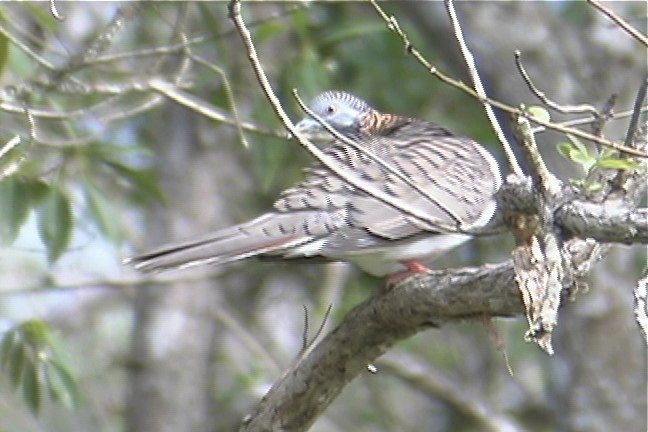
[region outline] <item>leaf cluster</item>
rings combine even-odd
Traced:
[[[641,163],[635,159],[622,156],[616,150],[605,147],[598,152],[593,152],[577,138],[571,135],[567,135],[568,141],[562,142],[557,144],[557,150],[564,158],[576,164],[581,167],[585,174],[583,178],[570,180],[574,186],[580,188],[585,192],[594,192],[601,189],[603,185],[593,179],[593,174],[599,169],[628,170],[636,169]]]
[[[28,320],[8,330],[0,340],[0,368],[8,374],[11,383],[16,391],[21,391],[22,395],[30,410],[36,414],[41,409],[44,398],[48,398],[70,409],[78,405],[80,398],[76,382],[60,355],[59,343],[43,321],[35,320]]]

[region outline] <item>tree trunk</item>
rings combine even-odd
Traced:
[[[194,279],[199,269],[193,269],[190,281],[146,286],[138,291],[135,306],[135,325],[132,344],[128,408],[126,417],[127,431],[140,432],[209,431],[214,421],[211,392],[213,357],[221,329],[214,320],[213,307],[222,298],[217,281],[207,278]],[[161,114],[166,116],[153,137],[159,150],[157,156],[162,186],[168,197],[168,206],[151,211],[146,228],[149,237],[143,241],[147,248],[158,246],[165,242],[190,237],[229,223],[223,219],[223,192],[218,190],[219,186],[228,185],[228,178],[237,165],[224,145],[215,148],[206,148],[199,143],[198,122],[196,115],[170,103]]]

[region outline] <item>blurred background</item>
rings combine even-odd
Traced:
[[[270,208],[279,191],[297,182],[312,157],[283,135],[282,127],[262,94],[223,2],[167,3],[56,2],[61,19],[53,17],[47,2],[0,5],[0,144],[22,140],[0,159],[0,238],[0,335],[5,341],[0,347],[0,431],[232,431],[300,352],[306,307],[312,333],[333,305],[325,330],[331,329],[350,309],[370,296],[383,283],[344,264],[247,261],[229,266],[146,276],[120,264],[125,256],[249,219]],[[357,377],[314,425],[313,431],[479,431],[486,430],[581,431],[646,431],[646,348],[634,320],[632,291],[646,263],[646,246],[615,246],[588,278],[589,291],[562,307],[552,358],[522,340],[527,324],[523,317],[495,320],[503,349],[480,321],[466,321],[421,333],[401,343],[375,363],[380,372]],[[428,119],[483,143],[505,165],[502,153],[479,103],[434,78],[410,56],[368,2],[255,2],[242,7],[267,75],[293,120],[303,117],[289,92],[295,87],[307,99],[328,88],[353,92],[381,110]],[[455,5],[489,96],[514,106],[538,104],[515,68],[513,53],[517,48],[536,86],[560,104],[588,103],[600,109],[616,94],[616,112],[630,109],[646,71],[646,50],[585,2],[461,2]],[[383,2],[423,55],[445,73],[470,83],[442,2]],[[436,268],[457,267],[507,260],[514,243],[507,234],[473,241],[432,265]],[[555,150],[566,137],[548,131],[537,136],[548,166],[566,182],[585,173]],[[638,29],[646,28],[646,2],[605,3]],[[177,85],[186,99],[182,104],[153,89],[152,79]],[[623,141],[628,118],[606,123],[605,136]],[[189,99],[221,116],[209,119],[187,105]],[[578,117],[552,113],[552,121]],[[499,116],[506,128],[508,115]]]

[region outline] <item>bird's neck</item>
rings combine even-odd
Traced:
[[[412,122],[411,118],[393,114],[383,113],[373,110],[365,114],[360,120],[361,125],[360,130],[363,133],[369,135],[378,135],[383,136],[388,135],[397,129]]]

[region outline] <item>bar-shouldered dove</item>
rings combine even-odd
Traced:
[[[186,268],[203,264],[222,264],[255,256],[286,258],[315,257],[352,262],[371,274],[383,276],[404,270],[419,270],[419,260],[434,259],[472,237],[464,231],[485,226],[494,215],[496,208],[494,195],[502,183],[497,162],[481,145],[469,138],[456,135],[433,123],[413,118],[379,112],[357,97],[342,91],[327,91],[317,96],[310,105],[311,110],[343,135],[365,149],[370,155],[347,143],[335,140],[323,150],[345,172],[373,187],[393,201],[387,202],[364,188],[357,187],[319,162],[306,169],[304,180],[281,193],[272,210],[247,222],[207,234],[192,241],[174,244],[128,259],[137,270],[148,271]],[[325,131],[316,119],[305,118],[296,125],[298,132],[310,134]],[[399,209],[400,202],[417,211],[419,215]],[[446,227],[457,227],[459,233]]]

